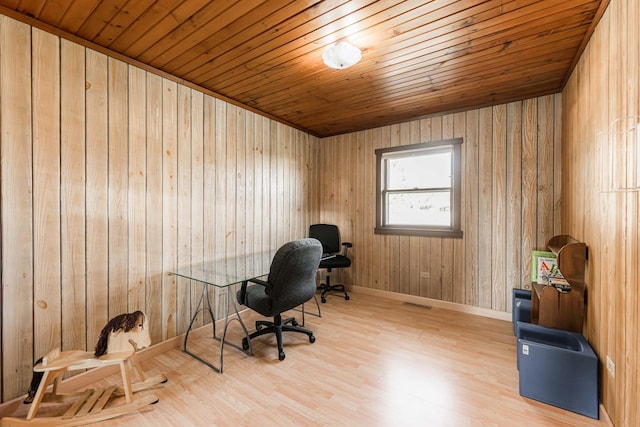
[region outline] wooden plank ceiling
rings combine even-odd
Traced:
[[[189,82],[234,102],[321,137],[401,122],[438,113],[473,108],[552,93],[560,91],[609,0],[353,0],[0,0],[0,12],[76,40],[80,38],[89,42],[88,46],[107,49]],[[345,70],[330,69],[321,62],[322,49],[334,42],[348,40],[364,52],[361,62]]]

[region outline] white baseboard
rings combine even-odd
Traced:
[[[377,296],[397,301],[405,302],[418,305],[428,306],[455,311],[511,322],[511,313],[450,302],[423,297],[404,294],[389,291],[353,286],[348,286],[348,290],[353,292]]]

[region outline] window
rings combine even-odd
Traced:
[[[379,149],[375,151],[377,160],[377,205],[376,234],[394,234],[439,237],[462,237],[460,214],[460,188],[461,184],[460,163],[462,138]]]

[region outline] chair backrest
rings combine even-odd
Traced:
[[[314,224],[309,227],[309,237],[317,239],[322,243],[323,253],[328,254],[335,254],[340,252],[340,235],[338,227],[336,225],[328,224]]]
[[[296,307],[312,298],[316,291],[316,274],[322,254],[322,246],[317,239],[307,238],[289,242],[280,247],[276,253],[271,264],[268,279],[268,285],[264,291],[271,297],[273,306],[278,311],[282,312]]]

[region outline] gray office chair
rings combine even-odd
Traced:
[[[322,303],[326,303],[326,296],[329,292],[336,291],[343,293],[346,301],[350,299],[343,284],[331,284],[331,273],[333,268],[347,268],[351,266],[351,261],[347,256],[348,248],[352,247],[351,242],[344,242],[340,243],[340,234],[337,226],[329,224],[312,224],[309,229],[309,237],[317,239],[322,243],[323,251],[323,257],[320,263],[319,268],[327,270],[326,280],[317,287],[321,292],[321,299]],[[344,247],[340,254],[340,246]]]
[[[316,342],[312,331],[299,327],[295,318],[282,319],[281,314],[298,306],[314,297],[316,290],[316,274],[322,254],[322,246],[318,240],[307,238],[286,243],[277,251],[271,264],[267,280],[253,279],[248,283],[255,283],[249,287],[246,281],[237,293],[238,302],[266,317],[274,317],[273,321],[256,321],[256,331],[249,335],[249,340],[265,334],[275,333],[279,352],[279,360],[283,360],[286,356],[283,350],[282,331],[300,332],[308,335],[310,343]],[[249,347],[249,342],[246,336],[242,341],[242,346],[246,351]]]

